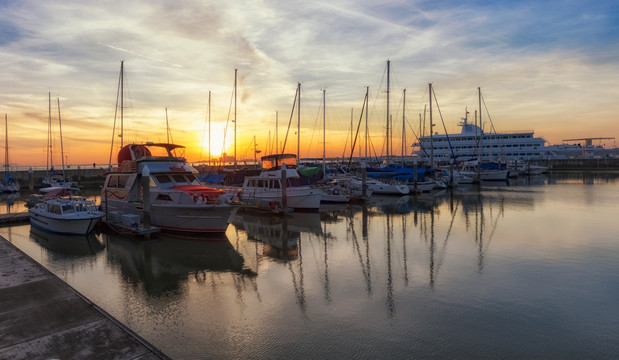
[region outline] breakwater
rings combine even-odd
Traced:
[[[568,159],[538,160],[533,162],[541,165],[550,166],[553,170],[584,171],[600,171],[615,170],[619,171],[619,158],[572,158]],[[85,186],[99,186],[103,184],[107,167],[99,166],[73,166],[64,170],[65,175]],[[42,180],[47,176],[48,172],[45,168],[30,168],[20,167],[16,170],[11,170],[11,176],[19,181],[23,189],[26,187],[36,188],[40,187]],[[203,174],[209,171],[206,166],[195,166]]]

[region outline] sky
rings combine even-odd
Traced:
[[[10,166],[47,165],[49,119],[55,164],[63,153],[67,164],[106,164],[117,155],[120,127],[117,100],[120,66],[124,61],[123,142],[173,142],[186,146],[185,155],[190,162],[204,161],[225,151],[241,160],[278,151],[297,153],[298,112],[292,114],[297,84],[301,83],[300,157],[321,157],[324,149],[327,157],[351,156],[351,123],[356,153],[364,150],[365,113],[368,117],[370,154],[386,154],[387,94],[389,99],[392,155],[401,153],[403,139],[407,152],[415,137],[429,125],[428,84],[433,86],[433,122],[438,133],[461,131],[458,125],[467,110],[471,121],[478,108],[478,87],[482,94],[482,127],[500,132],[528,130],[556,145],[567,139],[619,136],[619,3],[615,1],[369,1],[365,0],[301,1],[211,1],[191,0],[81,1],[0,0],[0,113],[7,118]],[[368,110],[361,115],[366,89],[369,93]],[[593,141],[613,148],[617,139]],[[390,68],[387,88],[387,60]],[[234,101],[236,68],[236,107]]]

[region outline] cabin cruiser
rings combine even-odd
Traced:
[[[94,201],[85,199],[78,196],[67,196],[51,198],[37,204],[29,209],[30,221],[32,226],[40,229],[59,234],[76,235],[86,235],[93,231],[95,227],[105,214],[100,211]]]
[[[254,176],[248,176],[245,178],[240,196],[241,201],[251,204],[260,208],[270,209],[274,211],[291,209],[294,211],[318,211],[320,206],[322,191],[309,185],[302,185],[299,174],[297,170],[297,159],[295,154],[275,154],[261,157],[262,169],[261,174]]]
[[[188,164],[183,156],[177,156],[176,153],[184,151],[184,146],[166,143],[154,143],[148,142],[144,144],[132,144],[122,147],[118,154],[118,166],[107,173],[101,196],[101,206],[106,215],[106,223],[119,223],[127,226],[138,227],[145,222],[145,214],[149,215],[150,225],[165,231],[197,233],[222,233],[226,231],[233,207],[222,190],[201,185],[195,175],[198,171]]]

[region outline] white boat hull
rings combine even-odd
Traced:
[[[287,189],[286,192],[287,207],[292,209],[295,211],[318,211],[320,207],[321,195],[321,191],[310,187],[292,187]],[[241,194],[241,199],[243,202],[259,204],[267,202],[281,207],[283,203],[282,196],[282,191],[279,189],[257,188],[244,188]]]
[[[103,215],[102,214],[96,217],[84,218],[62,218],[51,215],[44,214],[38,211],[34,208],[29,210],[31,225],[37,228],[51,232],[60,234],[77,235],[86,235],[93,231],[98,222],[102,219]]]
[[[409,187],[407,185],[397,184],[391,184],[375,181],[367,181],[366,184],[368,187],[368,189],[371,189],[374,195],[400,195],[398,196],[407,195],[410,193]]]
[[[436,182],[434,181],[419,181],[415,186],[415,183],[408,183],[407,185],[409,189],[410,193],[414,193],[429,192],[435,188]]]
[[[150,213],[150,221],[151,225],[164,230],[179,232],[206,233],[222,233],[226,231],[233,206],[228,204],[204,205],[157,204],[151,204]],[[101,201],[105,211],[121,214],[131,214],[138,215],[142,223],[144,210],[141,203],[119,201],[108,199],[107,202],[108,206],[105,210],[105,202]]]

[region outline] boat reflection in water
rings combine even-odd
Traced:
[[[67,255],[72,256],[79,256],[84,257],[93,256],[100,252],[105,248],[94,233],[86,235],[66,235],[50,232],[31,226],[30,231],[30,238],[42,246],[50,251],[50,256],[57,259],[66,258]],[[66,255],[65,256],[55,256],[57,255]]]
[[[170,235],[158,234],[153,240],[141,241],[115,234],[103,234],[103,241],[107,246],[107,255],[110,262],[119,265],[122,274],[128,282],[142,285],[145,291],[150,295],[159,296],[169,292],[178,292],[187,281],[192,278],[199,283],[206,281],[208,273],[217,273],[230,272],[250,276],[256,275],[251,271],[245,268],[243,257],[237,252],[225,237],[219,241],[206,241],[201,237],[174,237]]]
[[[248,211],[237,211],[232,214],[230,221],[233,224],[239,229],[246,231],[248,239],[263,242],[263,254],[270,257],[278,259],[291,259],[297,257],[299,252],[299,242],[301,233],[311,233],[317,235],[321,233],[321,221],[320,214],[316,213],[291,213],[284,216],[267,213],[260,213]]]

